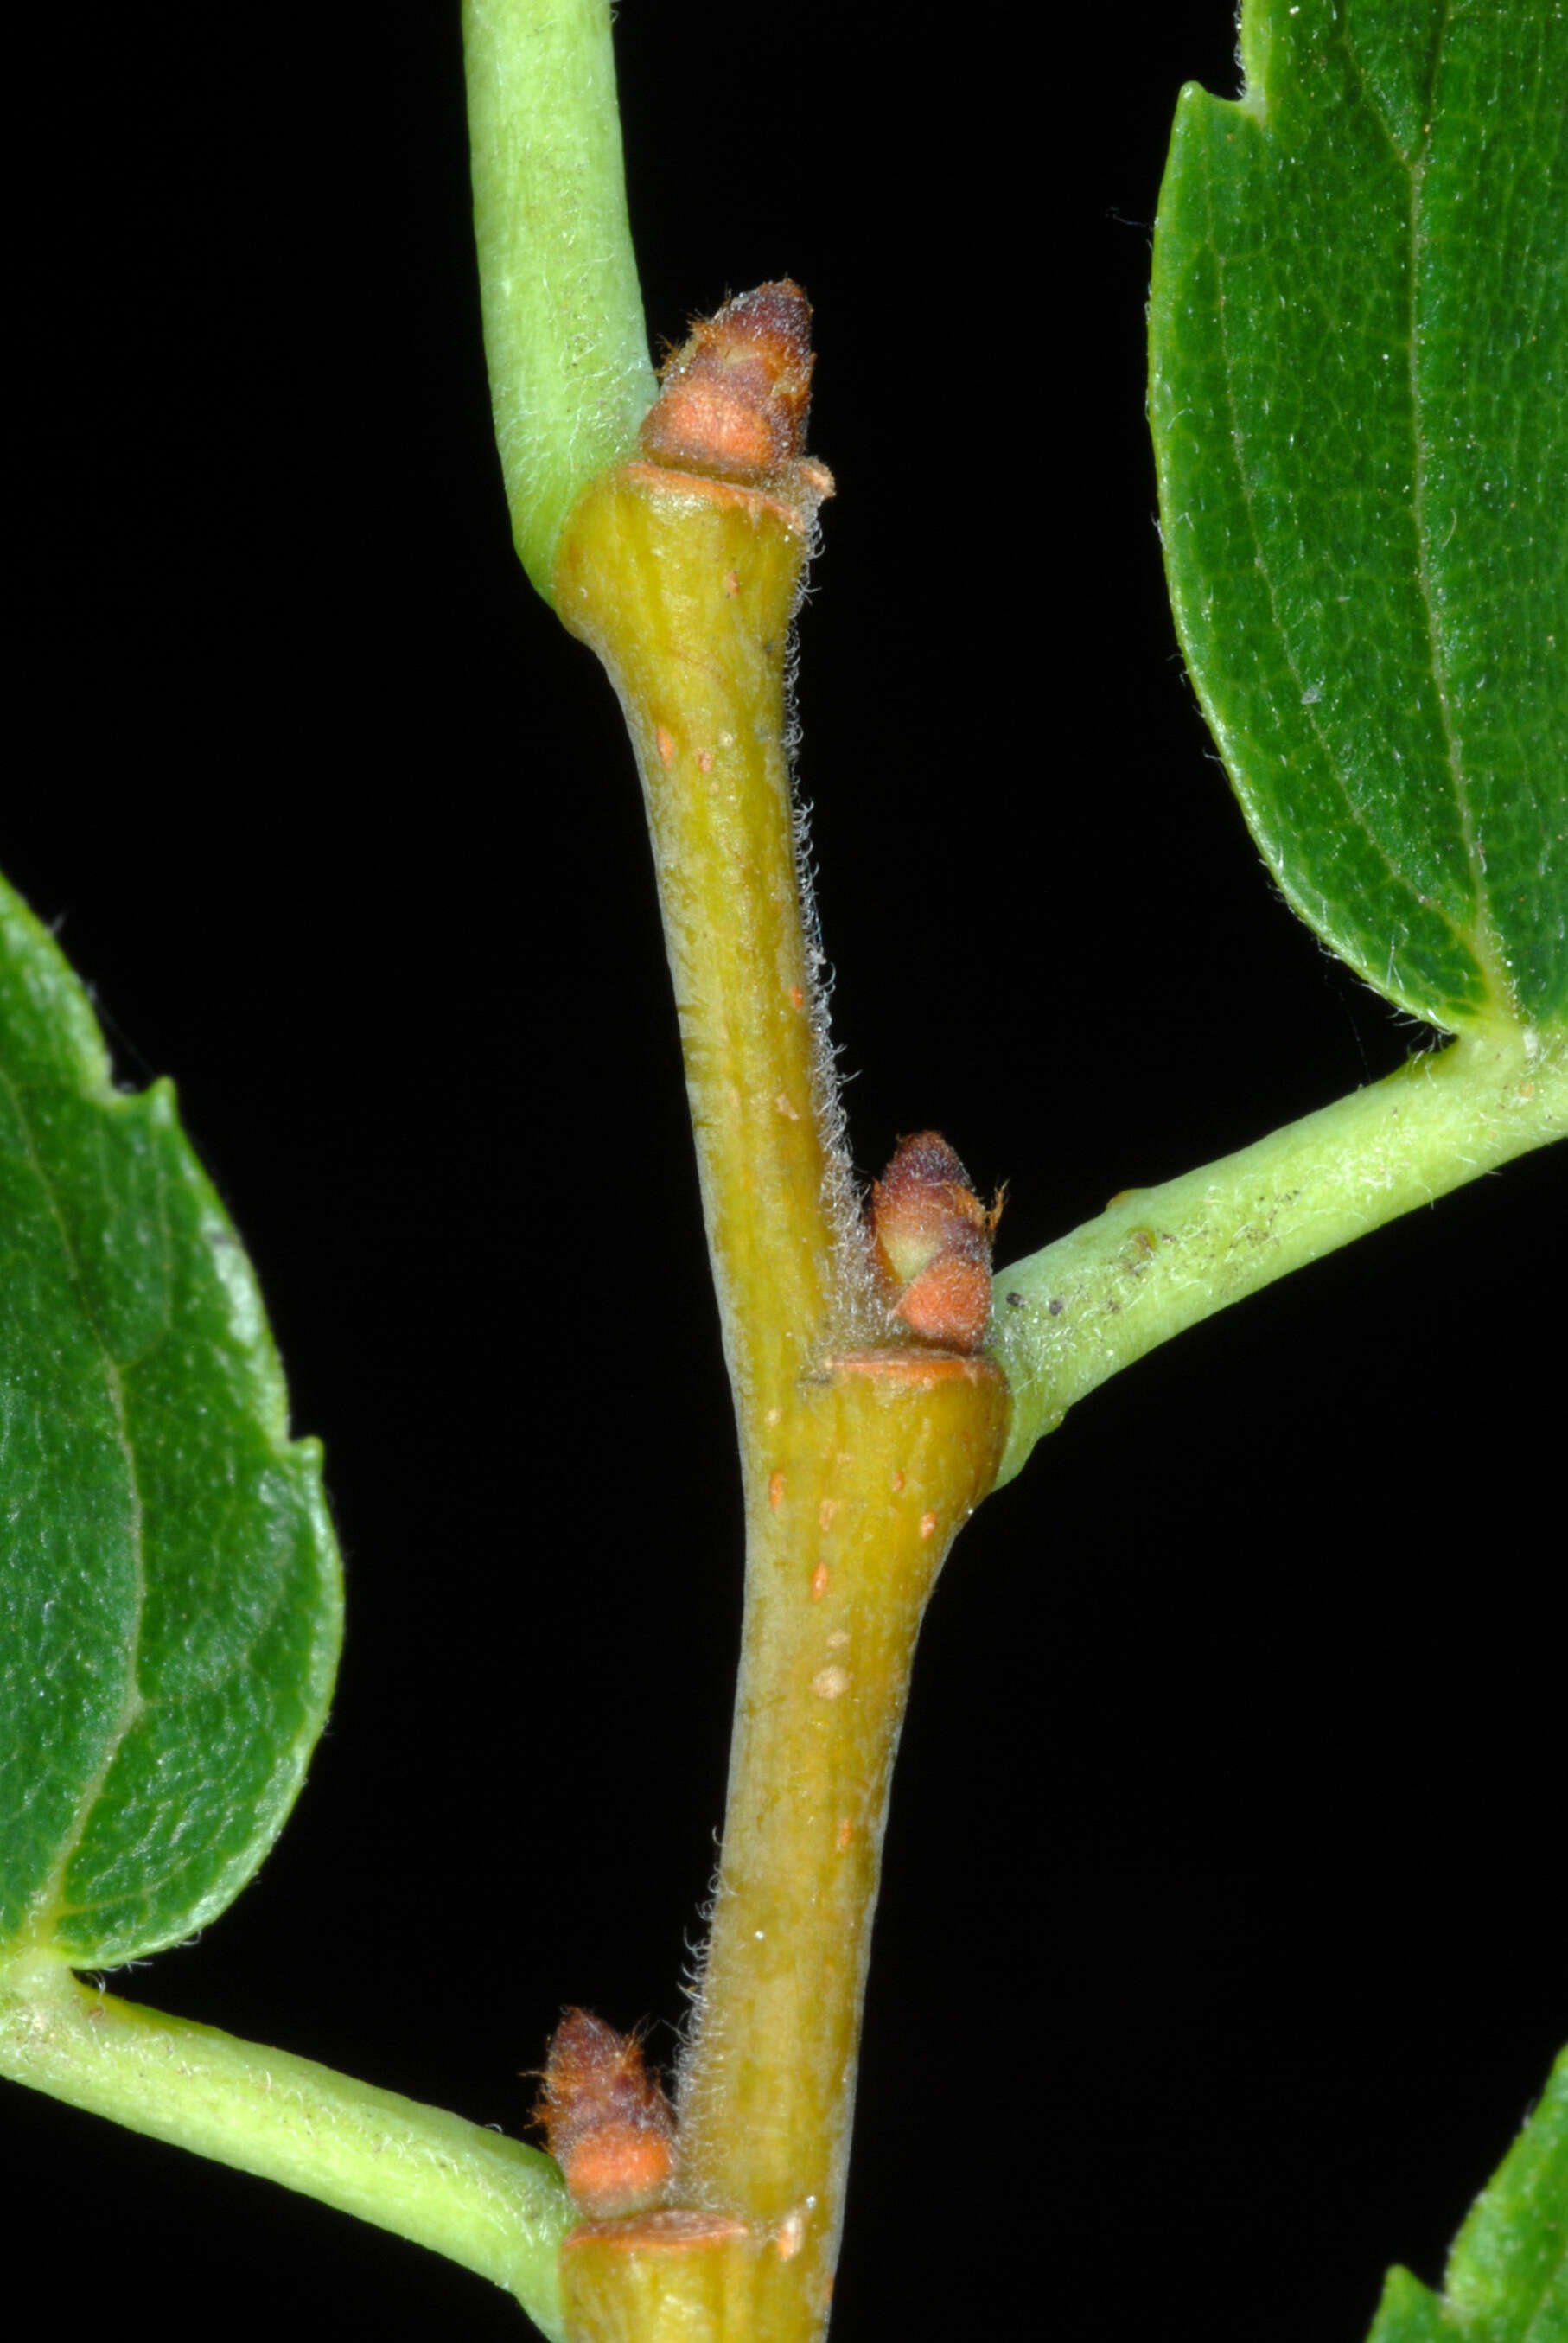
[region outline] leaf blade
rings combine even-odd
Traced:
[[[340,1639],[341,1575],[314,1443],[288,1442],[286,1390],[251,1271],[226,1214],[180,1131],[167,1084],[131,1098],[114,1091],[102,1041],[80,986],[44,929],[0,880],[0,1494],[6,1554],[0,1578],[0,1941],[81,1965],[111,1966],[178,1941],[220,1912],[254,1872],[286,1817],[327,1713]]]
[[[1262,7],[1249,0],[1241,31],[1250,86],[1238,104],[1183,91],[1156,226],[1149,400],[1171,598],[1190,671],[1253,833],[1292,906],[1341,955],[1400,1006],[1451,1028],[1499,1014],[1553,1023],[1568,1013],[1568,541],[1560,517],[1568,468],[1567,134],[1550,108],[1568,69],[1568,30],[1543,1],[1452,14],[1437,0]]]
[[[1367,2343],[1568,2343],[1568,2053],[1559,2056],[1542,2098],[1467,2217],[1452,2247],[1441,2299],[1402,2268],[1392,2269]]]
[[[1454,2343],[1455,2331],[1440,2298],[1407,2270],[1397,2266],[1388,2272],[1383,2293],[1366,2343]]]
[[[1458,2236],[1445,2278],[1445,2293],[1455,2312],[1487,2343],[1568,2343],[1568,2052],[1567,2048],[1558,2057],[1543,2095],[1493,2178],[1477,2199]]]

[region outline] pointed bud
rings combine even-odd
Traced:
[[[798,468],[804,447],[813,360],[810,346],[810,307],[799,287],[787,279],[767,284],[726,304],[711,319],[695,322],[689,339],[668,358],[661,372],[662,392],[640,427],[643,456],[656,464],[750,487],[778,484]],[[821,466],[807,465],[805,485],[818,495],[831,493],[831,479]]]
[[[573,2203],[588,2218],[607,2218],[639,2210],[657,2200],[673,2170],[675,2123],[672,2110],[656,2074],[647,2065],[637,2036],[624,2036],[583,2010],[568,2010],[551,2040],[535,2114],[544,2129],[549,2151],[560,2166]]]
[[[873,1259],[892,1313],[925,1342],[969,1353],[981,1347],[990,1318],[991,1235],[1002,1209],[1000,1196],[988,1212],[972,1190],[961,1161],[938,1132],[927,1131],[901,1140],[883,1179],[873,1185],[869,1218]]]

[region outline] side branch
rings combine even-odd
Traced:
[[[996,1275],[992,1351],[1004,1366],[1014,1395],[1012,1421],[998,1485],[1018,1473],[1038,1439],[1059,1424],[1068,1409],[1110,1376],[1202,1318],[1524,1152],[1568,1134],[1568,1040],[1502,1026],[1481,1030],[1215,1163],[1155,1188],[1126,1192],[1095,1221]]]

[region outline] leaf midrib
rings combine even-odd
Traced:
[[[1401,151],[1382,107],[1373,96],[1347,24],[1346,51],[1395,156],[1410,178],[1406,336],[1407,372],[1412,447],[1412,513],[1417,552],[1417,574],[1446,757],[1475,903],[1474,926],[1462,930],[1440,912],[1476,960],[1493,994],[1506,997],[1506,984],[1500,981],[1502,959],[1492,913],[1484,860],[1479,850],[1471,793],[1453,724],[1450,659],[1440,628],[1432,571],[1432,540],[1427,519],[1429,449],[1423,427],[1418,364],[1425,175],[1432,152],[1434,101],[1446,40],[1453,17],[1453,0],[1445,0],[1432,51],[1422,145],[1412,159]]]

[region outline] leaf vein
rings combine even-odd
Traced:
[[[1262,582],[1282,656],[1301,699],[1308,729],[1316,742],[1325,769],[1336,784],[1348,818],[1396,884],[1422,901],[1422,892],[1393,860],[1351,791],[1330,744],[1283,622],[1277,588],[1256,520],[1253,492],[1243,457],[1245,434],[1235,395],[1236,371],[1227,318],[1227,306],[1222,292],[1217,308],[1224,383],[1238,486],[1251,536],[1255,564]],[[1223,287],[1227,264],[1215,229],[1211,178],[1206,171],[1204,184],[1209,213],[1210,240],[1220,284]],[[1469,940],[1438,904],[1430,906],[1461,943]],[[1399,947],[1397,938],[1390,946],[1391,965]]]

